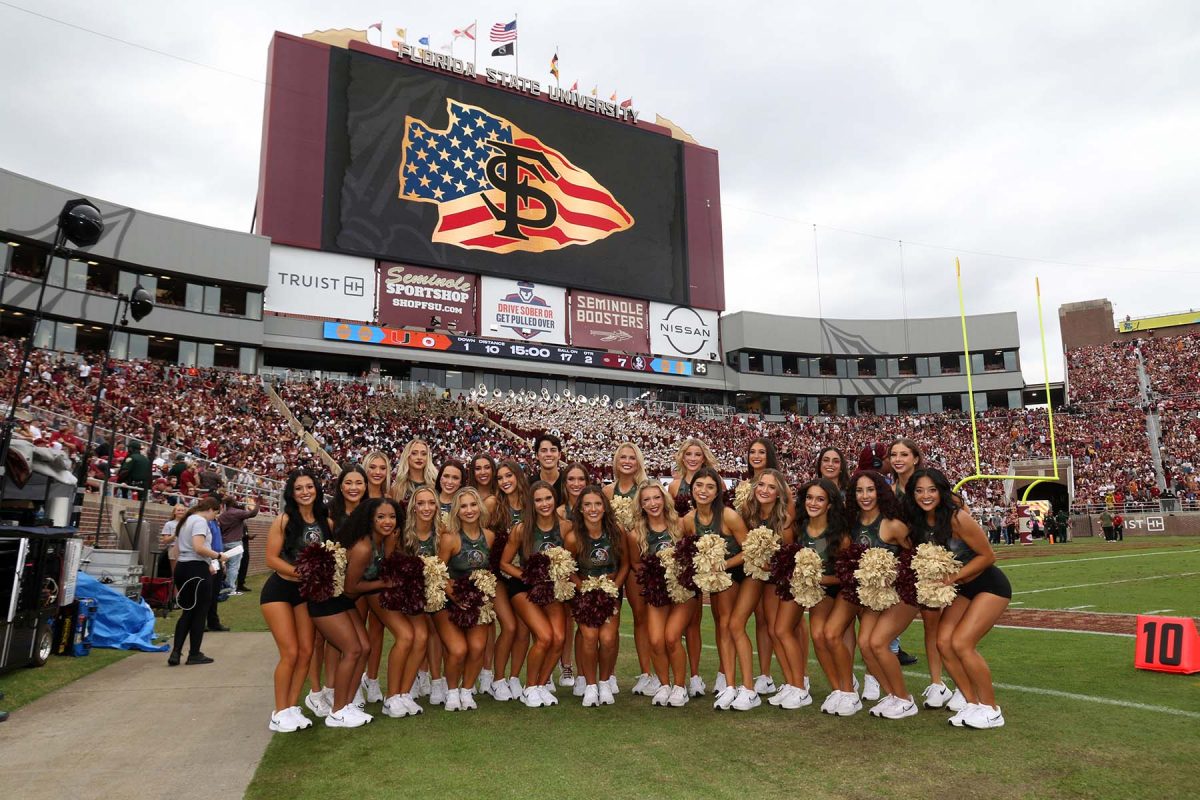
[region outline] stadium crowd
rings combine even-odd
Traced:
[[[1101,402],[1112,400],[1132,400],[1140,395],[1137,372],[1137,351],[1135,342],[1114,342],[1109,345],[1077,348],[1066,352],[1067,376],[1071,402],[1075,404]]]

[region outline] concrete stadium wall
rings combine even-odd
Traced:
[[[1124,536],[1131,537],[1150,535],[1185,536],[1200,536],[1200,512],[1172,512],[1152,514],[1125,514]],[[1104,536],[1098,515],[1077,515],[1070,518],[1069,524],[1072,537]]]

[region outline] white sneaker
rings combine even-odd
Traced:
[[[565,687],[574,686],[576,680],[573,667],[572,665],[567,665],[560,662],[559,666],[560,670],[560,674],[559,685]]]
[[[314,714],[321,718],[329,716],[332,710],[322,691],[308,693],[305,698],[304,703]]]
[[[444,709],[449,712],[461,711],[462,707],[461,694],[459,689],[447,689],[444,700]]]
[[[987,729],[1003,727],[1005,722],[1000,708],[983,704],[976,704],[974,713],[964,717],[963,722],[964,726],[976,729]]]
[[[410,713],[407,707],[400,700],[401,695],[393,695],[386,698],[383,702],[382,713],[387,716],[393,718],[402,718],[408,716]]]
[[[642,673],[637,678],[634,685],[631,690],[631,693],[635,695],[645,695],[645,688],[650,676],[646,673]]]
[[[579,697],[583,697],[587,686],[585,676],[579,675],[574,678],[573,695]]]
[[[705,695],[707,687],[701,676],[697,675],[692,675],[689,681],[688,688],[689,696],[694,697]]]
[[[373,679],[369,678],[364,674],[361,687],[365,689],[367,702],[380,702],[384,699],[378,679]]]
[[[726,686],[717,696],[713,704],[713,708],[717,710],[728,710],[737,697],[738,692],[736,687]]]
[[[418,715],[423,714],[423,709],[410,694],[401,694],[399,701],[408,711],[410,715]]]
[[[912,716],[917,714],[919,710],[917,705],[911,696],[905,698],[895,697],[892,704],[882,711],[881,716],[888,719],[900,719]]]
[[[968,704],[961,691],[956,688],[950,698],[946,703],[944,707],[952,711],[958,712],[963,710]]]
[[[278,712],[273,712],[270,717],[269,730],[275,732],[291,733],[301,729],[301,727],[299,723],[291,713],[292,708],[291,707]]]
[[[839,703],[830,711],[833,715],[846,717],[853,715],[862,709],[862,705],[858,695],[853,692],[848,693],[843,692]]]
[[[880,685],[877,679],[868,672],[864,679],[864,686],[861,700],[868,700],[872,701],[880,699],[881,693]]]
[[[541,686],[535,687],[541,697],[543,706],[549,707],[550,706],[558,705],[559,701],[554,693],[547,689],[547,686]]]
[[[689,701],[689,695],[687,689],[681,685],[677,685],[670,688],[670,695],[668,699],[668,704],[673,707],[684,707]]]
[[[494,681],[494,674],[492,670],[488,669],[481,669],[477,682],[480,691],[490,692],[490,688]]]
[[[804,679],[803,689],[807,692],[811,691],[810,684],[810,678],[806,675]]]
[[[852,692],[857,695],[860,690],[860,685],[856,675],[852,674]]]
[[[596,684],[588,684],[585,689],[582,702],[583,707],[595,707],[600,705],[598,689]]]
[[[321,690],[321,694],[326,704],[329,706],[332,714],[334,701],[334,690],[332,686],[326,686]]]
[[[519,677],[513,676],[508,679],[510,697],[515,699],[520,696],[523,690]]]
[[[718,695],[728,688],[728,683],[726,677],[723,672],[718,672],[714,681],[713,688],[713,694]]]
[[[736,689],[736,696],[730,707],[735,710],[742,711],[748,711],[761,705],[761,701],[758,694],[752,689],[743,686]]]
[[[777,688],[773,681],[772,677],[763,673],[755,679],[754,691],[759,694],[773,694],[777,692]]]
[[[893,695],[889,694],[869,709],[869,714],[872,716],[882,716],[883,714],[893,702],[898,699]]]
[[[651,696],[657,692],[663,685],[656,675],[650,675],[643,690],[643,694],[646,696]]]
[[[599,682],[598,687],[598,697],[600,705],[612,705],[615,701],[611,686],[612,680],[611,676],[609,680]]]
[[[667,706],[670,697],[672,693],[672,687],[665,685],[661,685],[653,695],[651,701],[651,706]]]
[[[769,705],[780,706],[786,696],[794,687],[787,683],[783,683],[778,689],[768,700]]]
[[[374,717],[357,706],[352,703],[349,705],[350,709],[350,713],[362,719],[365,724],[373,721]]]
[[[429,695],[430,703],[434,705],[442,705],[448,701],[448,692],[447,679],[443,677],[432,681]]]
[[[300,729],[310,728],[313,724],[312,720],[311,720],[304,715],[302,709],[298,706],[293,706],[284,711],[291,714],[294,721],[298,724]]]
[[[973,703],[968,703],[954,715],[948,719],[949,724],[955,727],[963,727],[965,719],[974,713],[977,705]]]
[[[544,684],[542,688],[548,692],[552,694],[557,694],[557,687],[554,682],[552,678]]]
[[[945,708],[954,695],[945,684],[929,684],[921,694],[925,699],[923,704],[925,708],[930,709]]]
[[[619,694],[620,691],[615,673],[606,680],[609,689],[613,695]]]
[[[353,703],[349,703],[341,709],[332,713],[325,717],[325,724],[328,727],[343,728],[356,728],[365,725],[367,721],[359,714],[355,713]]]
[[[427,671],[419,671],[413,693],[415,697],[429,696],[432,688],[430,673]]]
[[[821,712],[830,714],[834,713],[833,709],[840,703],[843,693],[839,690],[833,690],[822,704],[820,708]]]
[[[474,699],[473,693],[466,689],[460,689],[460,704],[461,710],[476,710],[478,707]]]
[[[523,692],[520,699],[522,703],[531,708],[541,708],[544,704],[539,689],[536,687],[526,687]]]
[[[500,702],[506,702],[515,698],[511,691],[509,682],[504,679],[500,679],[492,682],[488,688],[488,693],[496,700]],[[517,697],[522,696],[518,693]]]
[[[362,684],[360,683],[356,690],[352,703],[353,705],[357,706],[360,710],[365,708],[366,700]]]
[[[812,698],[809,691],[790,686],[791,690],[781,703],[780,707],[786,710],[795,710],[812,704]]]

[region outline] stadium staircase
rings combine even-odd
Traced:
[[[297,436],[301,437],[304,443],[335,475],[340,472],[341,466],[324,448],[312,434],[307,431],[291,411],[270,382],[263,380],[262,385],[272,404],[281,414],[287,422],[290,428]]]
[[[1143,407],[1146,411],[1145,420],[1145,428],[1152,460],[1155,470],[1156,485],[1160,491],[1165,491],[1167,487],[1159,443],[1161,439],[1161,424],[1156,405],[1152,399],[1152,390],[1140,344],[1136,344],[1135,349],[1140,399]]]

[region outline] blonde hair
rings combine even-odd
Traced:
[[[477,523],[482,531],[486,527],[484,520],[485,509],[479,492],[473,487],[465,487],[458,490],[454,496],[450,510],[450,516],[445,531],[456,536],[462,535],[463,529],[459,514],[462,503],[462,498],[466,495],[473,495],[478,503],[480,516]]]
[[[392,467],[390,458],[383,452],[378,449],[367,454],[361,463],[365,470],[373,460],[379,458],[383,459],[385,467],[385,472],[383,486],[383,496],[389,496],[392,482]],[[368,496],[370,489],[369,472],[368,474]]]
[[[410,475],[409,459],[414,448],[418,445],[423,445],[429,453],[422,479],[423,485],[434,486],[436,479],[437,471],[433,464],[432,452],[427,442],[421,439],[413,439],[403,448],[396,470],[396,476],[391,489],[393,499],[406,503],[413,487]]]
[[[778,495],[766,525],[776,533],[781,533],[784,527],[791,502],[791,494],[786,480],[780,471],[772,468],[765,468],[753,483],[755,489],[763,477],[770,476],[775,480],[778,490]],[[752,490],[743,507],[741,516],[749,530],[761,524],[760,505],[755,492]]]
[[[426,491],[432,495],[435,503],[435,512],[431,522],[431,535],[436,540],[438,533],[438,527],[440,508],[437,493],[428,486],[415,489],[410,498],[405,514],[402,543],[406,553],[417,554],[420,542],[417,532],[417,515],[415,509],[416,496]]]
[[[645,459],[643,453],[638,445],[630,441],[626,441],[619,444],[613,452],[612,463],[614,490],[619,482],[618,463],[618,457],[621,451],[626,448],[632,449],[637,459],[637,469],[633,476],[633,486],[638,487],[647,480],[647,475],[645,465]]]
[[[648,538],[649,526],[648,519],[642,506],[642,498],[643,492],[649,489],[661,491],[663,499],[663,515],[666,522],[667,530],[673,541],[678,541],[681,536],[680,521],[673,502],[665,487],[658,480],[645,480],[639,484],[634,497],[635,510],[633,530],[641,555],[646,555],[648,548]]]
[[[699,447],[704,455],[705,465],[719,473],[719,463],[714,453],[704,442],[697,438],[691,437],[682,442],[676,452],[675,459],[675,467],[681,480],[686,479],[687,472],[683,457],[686,450],[693,446]]]

